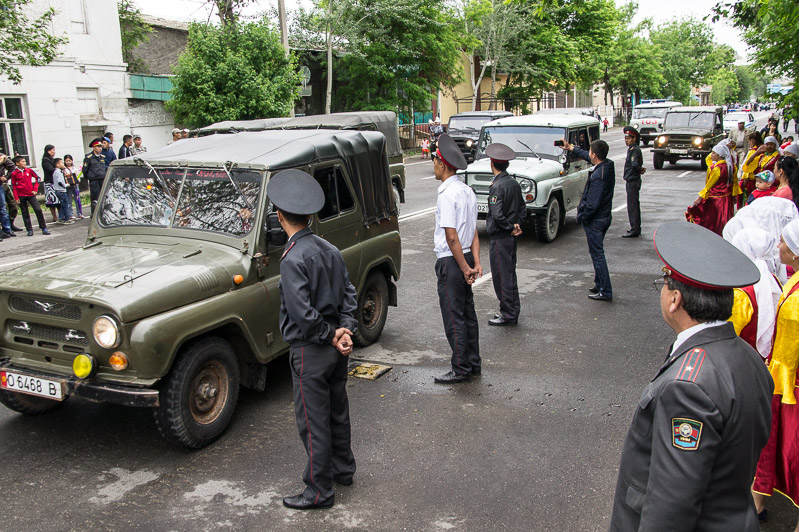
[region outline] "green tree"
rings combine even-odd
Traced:
[[[166,109],[174,114],[177,121],[193,127],[198,127],[222,120],[237,120],[288,116],[298,95],[300,76],[293,56],[287,58],[281,43],[279,33],[265,21],[242,24],[229,24],[222,27],[197,23],[190,24],[187,46],[174,70],[172,97],[165,105]]]
[[[53,8],[49,8],[36,18],[31,19],[28,15],[31,11],[26,7],[32,0],[0,0],[0,11],[2,15],[0,19],[0,72],[15,84],[19,84],[23,78],[18,65],[41,66],[49,64],[57,55],[59,46],[67,42],[66,37],[51,35],[52,19],[56,12]]]
[[[736,66],[734,70],[738,83],[739,91],[735,101],[742,102],[749,101],[754,92],[755,86],[755,76],[750,67],[748,66]]]
[[[740,90],[737,77],[733,69],[725,68],[721,68],[716,70],[709,80],[711,87],[711,99],[713,104],[720,105],[731,103],[736,101]]]
[[[149,40],[149,35],[152,31],[152,27],[143,21],[141,13],[132,0],[119,0],[117,6],[121,33],[122,51],[123,59],[128,65],[128,71],[141,73],[146,71],[147,67],[146,62],[133,54],[134,49],[140,44]]]
[[[652,42],[660,51],[662,55],[662,70],[665,82],[662,93],[666,96],[681,101],[685,104],[689,103],[691,87],[700,85],[707,82],[709,76],[714,68],[711,55],[714,50],[712,33],[708,25],[690,17],[671,21],[660,25],[652,31],[650,37]]]

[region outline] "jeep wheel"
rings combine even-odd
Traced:
[[[642,139],[642,143],[644,147],[647,147],[649,143],[649,140],[647,139]]]
[[[237,359],[229,343],[219,338],[212,337],[202,339],[192,344],[179,355],[159,394],[160,405],[154,412],[155,421],[163,437],[173,443],[192,448],[201,448],[211,443],[222,434],[230,421],[236,406],[239,390],[239,368]]]
[[[401,208],[401,198],[399,190],[397,186],[395,185],[392,186],[393,194],[397,210],[397,214],[399,215]]]
[[[653,154],[653,163],[654,169],[659,170],[663,168],[664,158],[663,154],[658,153],[654,153],[656,154]]]
[[[552,197],[548,203],[546,211],[535,216],[535,230],[537,238],[540,242],[550,243],[556,238],[561,224],[561,214],[559,202],[556,197]]]
[[[373,343],[380,337],[386,321],[388,309],[388,287],[385,275],[380,270],[373,270],[369,274],[359,297],[357,310],[358,328],[354,335],[354,341],[360,346],[367,346]]]
[[[31,395],[3,390],[0,390],[0,403],[13,410],[20,413],[30,415],[38,415],[49,411],[61,405],[63,401],[59,401]]]
[[[700,164],[702,171],[707,171],[707,166],[706,157],[700,157]]]

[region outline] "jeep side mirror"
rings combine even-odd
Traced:
[[[278,216],[276,212],[274,212],[267,215],[266,222],[266,226],[267,240],[269,244],[277,247],[284,246],[287,241],[287,236],[280,224],[278,220]]]

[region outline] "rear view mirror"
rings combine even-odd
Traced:
[[[267,240],[269,244],[277,247],[284,246],[287,240],[287,236],[285,232],[282,228],[279,222],[277,212],[268,213],[266,220],[266,226]]]

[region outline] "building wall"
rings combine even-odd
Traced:
[[[138,45],[133,51],[133,55],[143,61],[146,67],[142,73],[161,75],[171,75],[173,67],[177,65],[179,56],[187,45],[188,29],[186,24],[174,21],[169,21],[144,15],[143,20],[152,26],[153,30],[149,35],[149,40]]]

